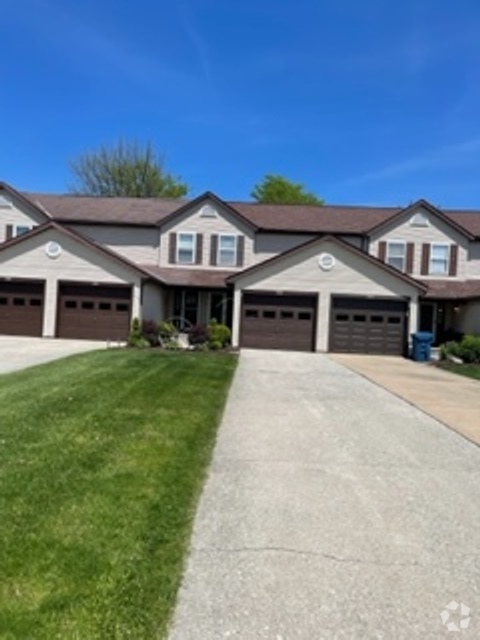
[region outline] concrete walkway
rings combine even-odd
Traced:
[[[78,353],[106,348],[106,343],[99,341],[71,340],[25,337],[9,336],[0,336],[0,374],[8,373],[61,358]]]
[[[340,354],[331,354],[331,358],[413,404],[474,442],[480,445],[480,381],[471,379],[441,370],[430,364],[418,363],[398,357]]]
[[[212,640],[230,638],[246,640],[388,639],[437,639],[451,636],[442,625],[440,614],[452,599],[471,607],[472,616],[466,637],[480,638],[480,557],[478,539],[480,528],[480,449],[409,404],[325,356],[314,354],[243,351],[221,426],[209,477],[197,512],[191,550],[169,640]]]

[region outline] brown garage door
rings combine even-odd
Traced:
[[[252,294],[246,293],[243,298],[241,333],[241,346],[251,348],[278,349],[304,351],[312,351],[314,347],[316,296],[299,295]]]
[[[99,340],[126,340],[129,332],[131,309],[131,288],[122,286],[102,286],[62,284],[59,289],[58,316],[58,325],[57,336],[64,338],[73,338]]]
[[[22,282],[4,281],[0,283],[0,334],[34,336],[42,336],[44,300],[44,287],[43,283],[27,281]]]
[[[330,350],[334,352],[341,352],[395,355],[404,355],[406,348],[406,325],[408,305],[406,301],[399,299],[371,299],[355,297],[333,297],[332,302],[330,337]]]

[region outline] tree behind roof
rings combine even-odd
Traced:
[[[255,185],[250,195],[259,203],[284,204],[296,204],[323,205],[324,201],[311,192],[307,192],[303,184],[293,182],[280,175],[266,174],[261,182]]]
[[[189,189],[188,185],[173,175],[166,171],[163,158],[150,141],[144,144],[121,139],[112,146],[102,145],[99,149],[84,153],[69,163],[74,182],[69,191],[79,195],[134,197],[142,198],[151,197],[159,197],[178,198],[186,195]]]

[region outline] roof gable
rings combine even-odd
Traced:
[[[107,257],[111,260],[129,268],[145,277],[150,277],[149,273],[134,263],[115,252],[100,245],[88,238],[53,221],[50,221],[42,225],[37,226],[29,232],[16,237],[0,245],[0,260],[3,253],[12,247],[25,243],[32,238],[43,234],[53,229],[63,235],[72,239],[77,243],[87,247],[95,252]]]
[[[445,224],[470,239],[474,239],[475,236],[463,226],[454,220],[453,217],[448,215],[424,199],[420,199],[407,207],[399,211],[389,218],[372,227],[369,232],[369,235],[376,233],[388,226],[391,226],[409,216],[412,216],[420,209],[426,210],[430,214],[440,220]]]
[[[6,183],[0,181],[0,196],[4,202],[4,206],[11,202],[13,206],[21,205],[17,208],[27,211],[30,216],[33,212],[35,223],[41,222],[39,223],[46,222],[52,218],[46,209],[42,207],[37,203],[33,202],[27,197]]]
[[[245,225],[256,230],[257,226],[253,222],[228,203],[222,200],[212,192],[208,191],[200,196],[186,203],[182,206],[174,211],[169,215],[158,221],[159,226],[163,226],[181,216],[189,213],[190,212],[196,212],[201,205],[211,204],[212,203],[221,209],[225,210],[233,217]]]
[[[336,237],[331,235],[326,235],[309,241],[251,267],[241,272],[229,277],[226,281],[233,283],[248,275],[267,269],[273,265],[281,265],[284,260],[289,257],[301,254],[308,251],[313,247],[320,248],[322,244],[329,242],[334,244],[373,265],[380,269],[422,291],[427,289],[426,285],[408,275],[401,272],[367,253]]]

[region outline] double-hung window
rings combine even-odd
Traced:
[[[388,241],[387,248],[386,263],[402,272],[406,272],[406,243],[399,241]]]
[[[177,240],[177,251],[176,262],[180,264],[193,264],[195,261],[196,239],[196,235],[193,233],[178,233]]]
[[[232,235],[223,234],[219,235],[217,263],[220,266],[235,266],[237,263],[237,235]]]
[[[431,244],[430,256],[429,273],[433,275],[448,275],[449,271],[449,264],[450,246],[445,244]]]

